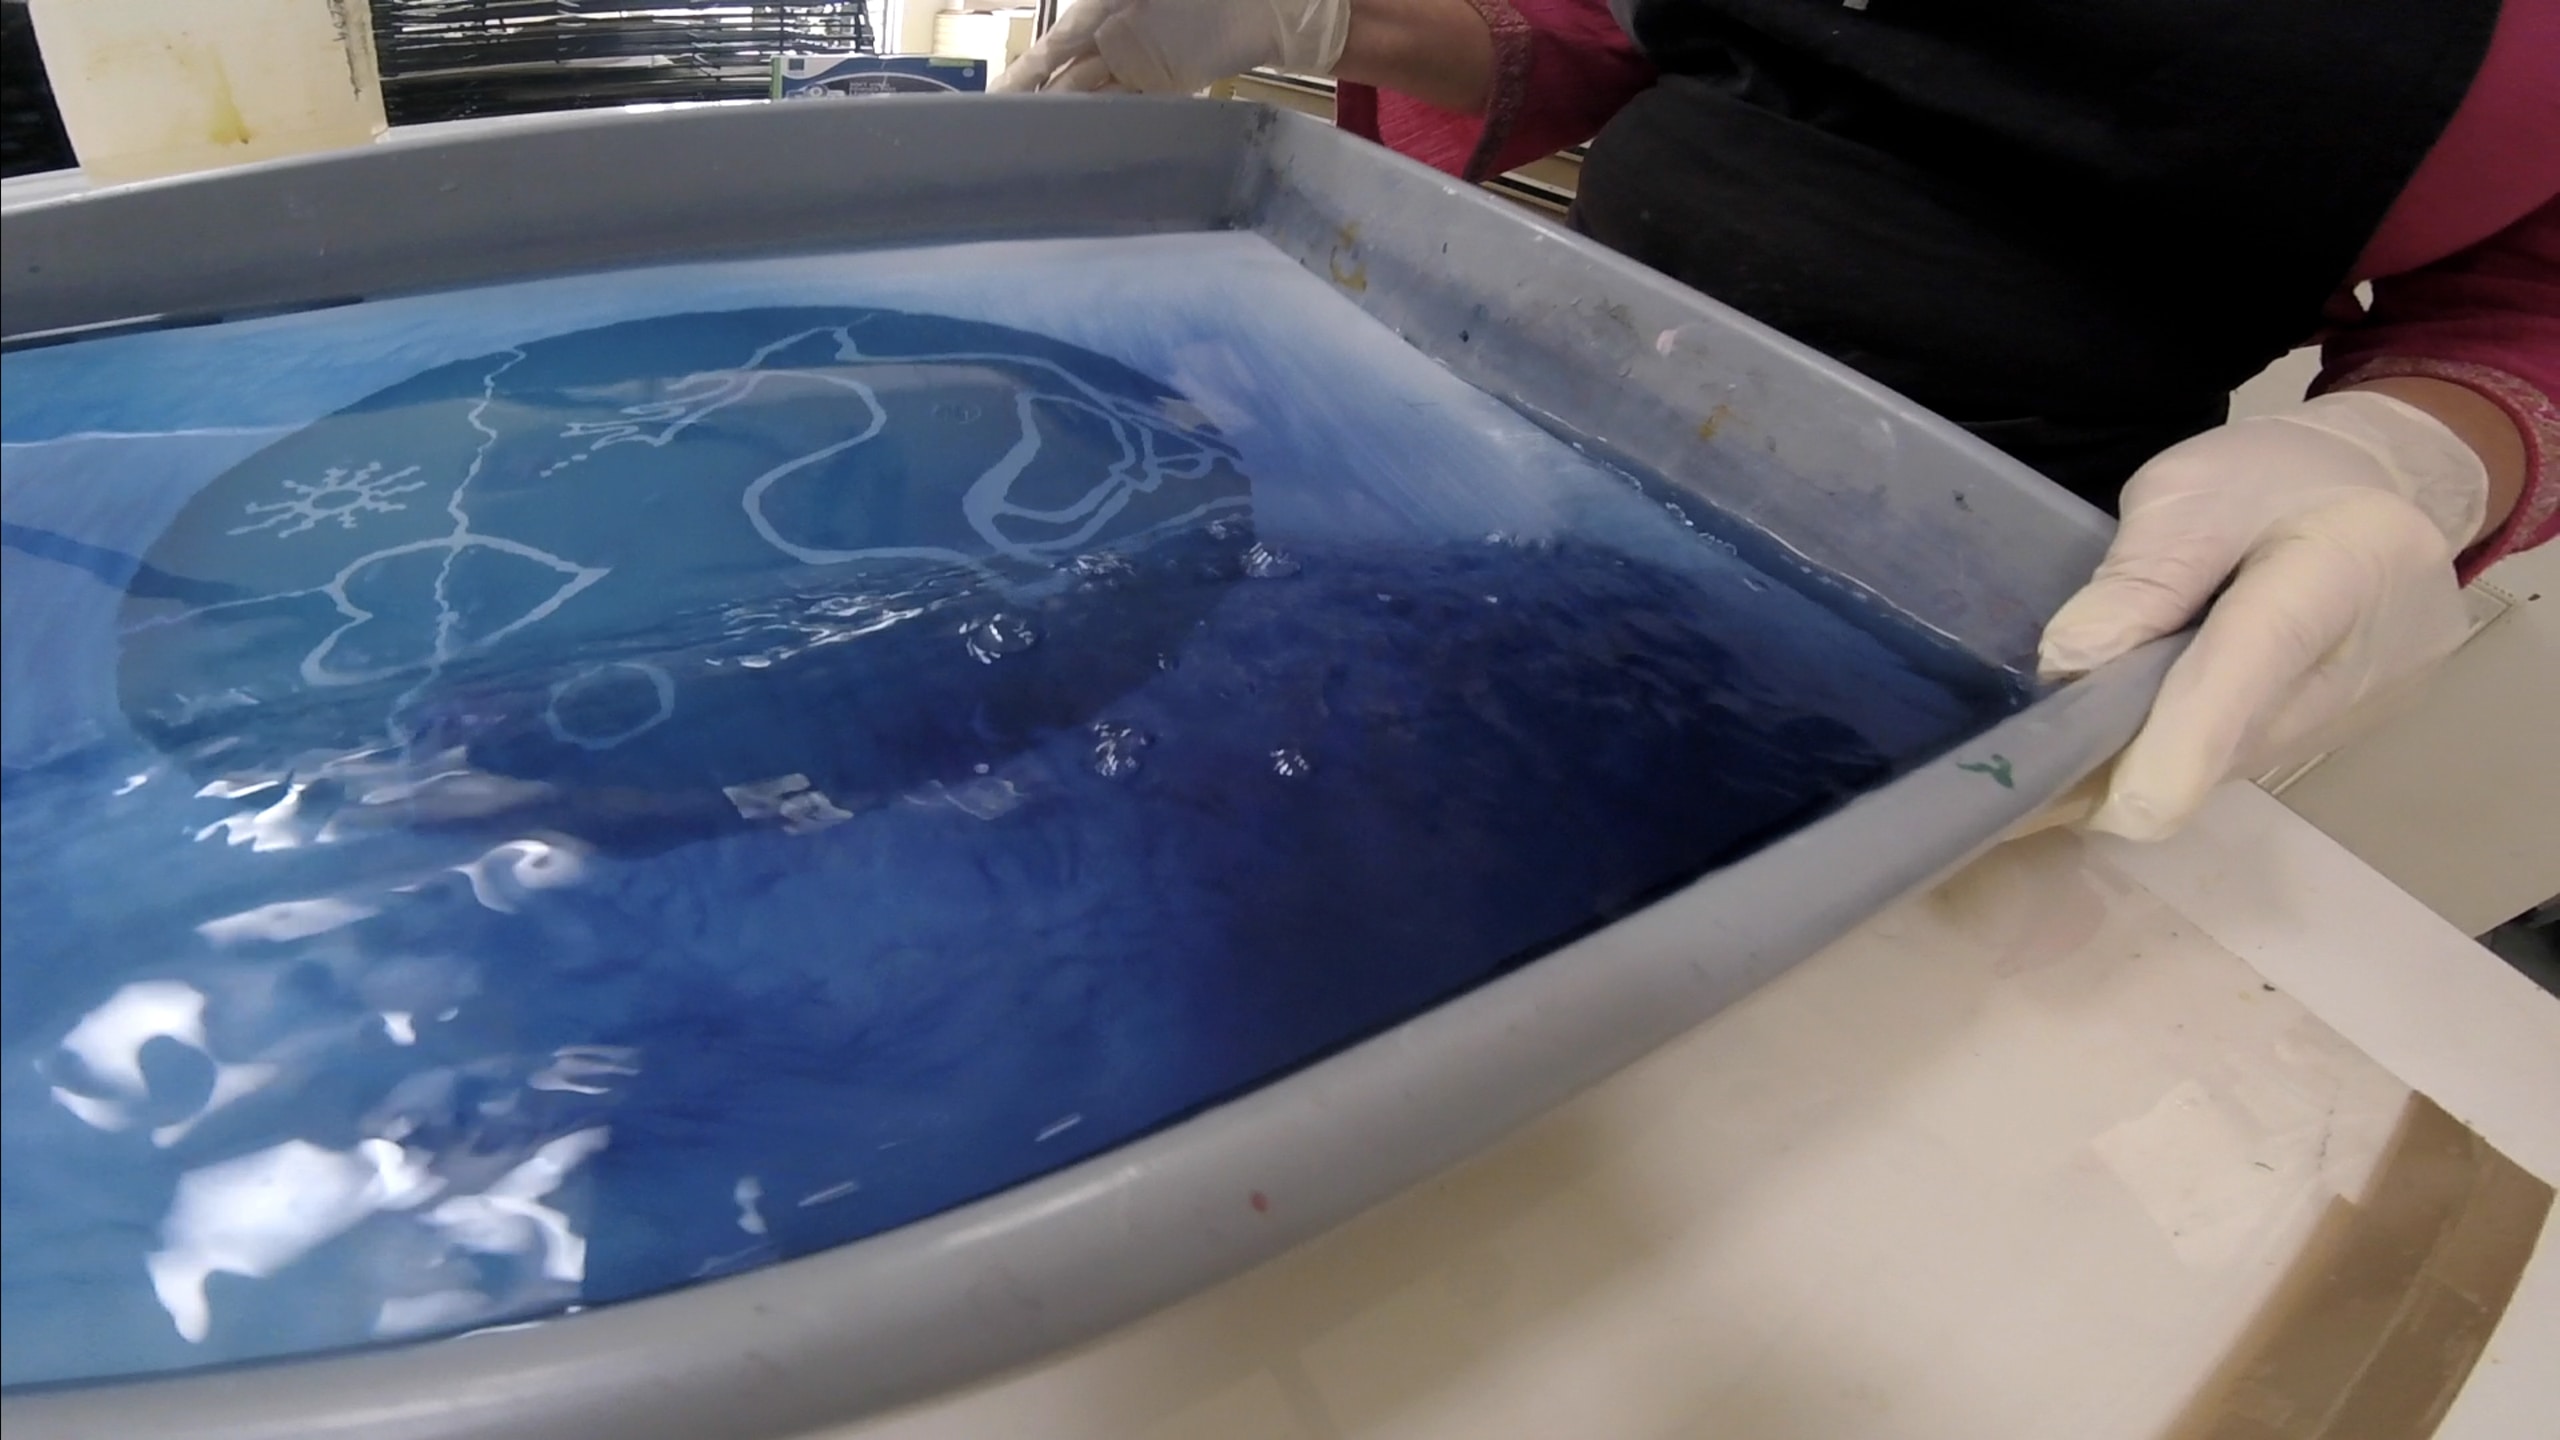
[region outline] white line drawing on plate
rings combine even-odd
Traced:
[[[659,725],[673,714],[675,706],[675,685],[672,677],[660,666],[626,659],[584,669],[553,685],[543,715],[546,728],[558,741],[592,751],[609,750]],[[634,672],[650,685],[656,703],[651,714],[636,723],[606,735],[584,735],[567,725],[558,713],[561,700],[600,683],[616,672]]]
[[[753,348],[735,366],[692,372],[661,382],[655,397],[604,419],[570,420],[556,435],[578,448],[538,472],[547,477],[620,444],[667,448],[724,409],[771,396],[772,387],[817,386],[850,410],[833,440],[752,476],[738,494],[746,520],[765,543],[792,560],[823,568],[858,562],[913,561],[952,566],[992,589],[1019,596],[1053,590],[1068,579],[1060,569],[1095,542],[1134,499],[1173,483],[1201,480],[1238,457],[1180,400],[1118,395],[1041,356],[995,348],[900,354],[866,354],[855,338],[858,323],[804,327]],[[303,683],[332,688],[413,677],[385,709],[384,734],[393,746],[409,747],[425,730],[419,706],[449,667],[547,619],[613,571],[475,527],[470,491],[508,435],[491,421],[505,375],[532,357],[519,346],[496,355],[463,419],[479,434],[472,455],[443,503],[452,525],[446,534],[388,545],[354,558],[322,585],[202,606],[139,622],[127,634],[238,607],[323,596],[342,619],[301,658]],[[880,437],[893,423],[877,389],[857,373],[874,367],[975,368],[981,381],[990,369],[1013,387],[1014,441],[959,494],[959,518],[984,550],[974,554],[936,543],[832,548],[789,534],[764,505],[774,486]],[[656,667],[618,661],[582,670],[552,685],[542,719],[555,738],[588,750],[608,750],[670,719],[678,702],[674,677]],[[286,481],[289,499],[249,504],[254,521],[229,532],[300,535],[331,519],[353,531],[364,516],[408,509],[398,497],[428,488],[416,464],[386,473],[387,461],[373,461],[352,470],[333,465],[316,481]],[[350,593],[376,566],[437,552],[427,644],[405,643],[400,653],[355,655],[348,638],[380,617]],[[504,624],[469,614],[453,592],[460,561],[472,551],[530,561],[557,573],[560,582]],[[1103,451],[1075,498],[1046,506],[1017,502],[1013,492],[1044,452],[1044,423],[1098,422]],[[615,734],[583,734],[559,715],[559,702],[622,667],[646,677],[657,702],[651,717]],[[1243,496],[1219,496],[1115,540],[1135,543],[1250,504]],[[826,354],[816,365],[790,363],[785,357],[815,341]],[[823,637],[831,643],[865,631],[838,625]]]
[[[407,504],[388,497],[422,490],[428,482],[421,480],[399,483],[422,468],[414,464],[384,475],[384,461],[370,461],[353,470],[343,466],[330,465],[316,481],[284,480],[283,485],[291,498],[269,502],[249,502],[243,513],[261,517],[227,532],[239,536],[266,530],[280,539],[302,534],[332,519],[344,530],[355,530],[363,514],[402,512]]]

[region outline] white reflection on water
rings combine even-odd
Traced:
[[[852,813],[839,807],[823,792],[814,789],[806,775],[794,773],[754,782],[724,787],[724,791],[741,817],[750,820],[778,820],[786,834],[809,834],[852,818]]]
[[[610,1079],[638,1074],[637,1051],[629,1047],[601,1045],[574,1045],[563,1047],[554,1053],[553,1064],[531,1077],[527,1083],[533,1089],[571,1092],[588,1095],[601,1095],[608,1092]]]
[[[213,1321],[207,1283],[216,1272],[262,1280],[376,1216],[415,1211],[433,1250],[523,1259],[536,1267],[541,1279],[572,1294],[584,1278],[587,1242],[568,1214],[548,1201],[579,1165],[608,1145],[610,1129],[597,1125],[552,1139],[477,1192],[456,1194],[431,1153],[376,1136],[338,1152],[298,1139],[192,1170],[181,1177],[156,1250],[145,1261],[155,1293],[182,1338],[203,1341]],[[387,1296],[377,1308],[376,1334],[392,1336],[458,1325],[500,1310],[504,1299],[477,1290],[450,1288],[425,1294]]]
[[[500,844],[474,860],[451,868],[467,878],[477,901],[490,910],[513,913],[522,899],[535,892],[575,884],[588,870],[588,851],[576,841],[563,837],[525,837]]]
[[[165,980],[128,983],[73,1027],[60,1043],[86,1073],[75,1084],[53,1083],[52,1097],[84,1122],[104,1131],[120,1131],[132,1125],[149,1100],[149,1084],[141,1063],[141,1052],[152,1040],[165,1038],[200,1052],[215,1064],[208,1096],[191,1116],[154,1128],[151,1139],[162,1148],[174,1144],[206,1117],[266,1084],[276,1074],[275,1066],[259,1063],[225,1064],[213,1058],[205,1030],[205,994],[183,981]]]
[[[452,1197],[437,1204],[427,1216],[456,1246],[486,1255],[531,1255],[539,1248],[544,1278],[573,1285],[583,1279],[587,1244],[562,1211],[542,1203],[580,1163],[606,1147],[610,1133],[608,1127],[593,1127],[551,1140],[479,1194]]]
[[[283,942],[303,939],[354,923],[380,913],[377,906],[361,902],[327,897],[277,902],[202,923],[196,927],[201,936],[219,945],[234,945],[249,942]]]
[[[201,842],[220,832],[230,846],[246,845],[258,853],[297,848],[308,842],[311,825],[301,814],[304,798],[310,786],[304,782],[287,786],[283,795],[261,810],[225,816],[202,828],[195,837]],[[215,794],[217,785],[207,785],[199,796]],[[250,793],[271,787],[257,785]]]
[[[192,985],[173,980],[136,982],[123,987],[74,1026],[60,1044],[79,1059],[93,1077],[137,1097],[147,1088],[139,1053],[148,1040],[167,1037],[201,1050],[205,1046],[204,995]]]
[[[206,1282],[216,1272],[262,1279],[380,1210],[407,1208],[431,1197],[440,1186],[420,1163],[390,1141],[369,1138],[348,1152],[335,1152],[298,1139],[191,1171],[180,1178],[172,1207],[162,1226],[162,1248],[145,1257],[153,1288],[182,1338],[202,1342],[211,1327]]]
[[[554,1111],[551,1121],[526,1129],[517,1101],[536,1090],[599,1098],[639,1070],[639,1052],[626,1047],[570,1044],[533,1056],[483,1054],[456,1065],[429,1061],[422,1021],[452,1022],[479,987],[467,960],[425,952],[370,953],[347,933],[438,873],[435,869],[379,878],[383,894],[276,901],[199,923],[202,939],[233,953],[200,976],[130,981],[79,1018],[38,1065],[55,1101],[85,1124],[174,1151],[184,1167],[141,1269],[179,1336],[202,1344],[217,1330],[215,1274],[269,1280],[337,1241],[321,1265],[351,1264],[374,1276],[375,1334],[386,1338],[441,1331],[573,1302],[585,1277],[584,1216],[555,1193],[610,1137],[596,1114]],[[276,1112],[301,1102],[311,1082],[384,1041],[425,1059],[355,1123],[356,1141],[313,1139]],[[462,874],[481,904],[504,911],[534,892],[576,883],[589,871],[584,848],[557,837],[525,836],[443,869]],[[236,795],[293,800],[299,789],[242,777]],[[191,1062],[174,1073],[155,1044],[192,1051],[210,1065],[210,1080]],[[237,1107],[228,1125],[190,1141],[210,1116]],[[268,960],[259,945],[291,947]]]

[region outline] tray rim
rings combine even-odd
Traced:
[[[1127,1145],[927,1220],[770,1267],[579,1313],[457,1337],[214,1370],[15,1389],[0,1395],[0,1420],[14,1436],[432,1437],[773,1435],[854,1418],[957,1386],[1120,1325],[1233,1275],[1444,1169],[1699,1023],[1909,891],[1952,871],[2110,755],[2135,731],[2180,640],[2173,637],[2068,686],[1790,836],[1620,921],[1318,1063]],[[76,246],[206,204],[231,214],[225,245],[254,238],[247,213],[287,216],[285,247],[264,269],[280,277],[298,255],[306,300],[351,268],[327,257],[334,204],[387,176],[407,184],[502,159],[526,171],[589,147],[662,142],[693,160],[746,137],[780,143],[955,121],[1012,126],[1026,104],[1044,106],[1034,162],[1164,142],[1118,214],[1086,211],[1032,233],[1002,224],[911,241],[1250,227],[1288,187],[1291,167],[1355,166],[1512,244],[1551,246],[1660,305],[1733,329],[1734,313],[1582,241],[1516,229],[1543,224],[1455,182],[1307,120],[1254,106],[1181,100],[831,100],[640,113],[584,112],[458,127],[380,147],[8,204],[0,281],[9,336],[43,329],[22,316],[108,315],[114,276],[184,247],[76,259]],[[1865,404],[1905,403],[1761,327],[1752,340]],[[211,296],[256,255],[215,246],[199,270],[162,276],[158,296]],[[647,256],[599,253],[596,266],[741,254],[707,233],[642,236]],[[1903,417],[1956,459],[2026,473],[1931,416]],[[805,213],[775,248],[843,245]],[[2076,547],[2103,544],[2104,523],[2052,509]],[[507,277],[542,273],[539,246],[516,247]]]

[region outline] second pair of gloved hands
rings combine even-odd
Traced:
[[[1268,67],[1310,74],[1330,74],[1342,55],[1350,31],[1351,0],[1076,0],[1061,20],[990,87],[997,92],[1060,91],[1188,94],[1245,71]]]

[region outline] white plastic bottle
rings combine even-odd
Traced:
[[[32,18],[51,85],[75,153],[92,180],[109,183],[211,168],[296,153],[369,143],[387,128],[366,0],[32,0]]]

